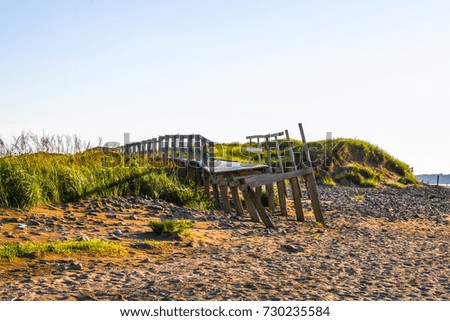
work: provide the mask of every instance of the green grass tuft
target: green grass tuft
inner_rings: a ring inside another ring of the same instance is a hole
[[[382,177],[381,173],[377,171],[366,165],[362,165],[357,163],[354,163],[340,169],[340,174],[336,178],[337,181],[341,183],[345,181],[365,187],[377,187],[379,182]]]
[[[385,184],[386,186],[395,188],[402,189],[403,187],[403,185],[397,182],[391,181],[386,181]]]
[[[322,183],[325,185],[334,187],[336,186],[336,182],[334,181],[332,177],[328,176],[327,176],[323,178]]]
[[[180,220],[172,220],[160,221],[154,220],[150,221],[149,225],[153,232],[159,235],[164,233],[168,234],[175,233],[183,235],[187,235],[191,229],[195,226],[195,223],[189,220],[182,219]]]
[[[418,184],[418,182],[415,176],[411,173],[407,173],[404,177],[400,177],[398,180],[398,182],[406,185],[414,184]]]
[[[379,182],[375,180],[371,179],[363,179],[360,184],[360,186],[367,187],[371,187],[373,188],[378,186]]]
[[[59,242],[37,243],[29,242],[25,244],[13,243],[7,243],[1,246],[0,247],[0,258],[5,259],[12,259],[18,257],[25,257],[33,255],[42,255],[48,253],[52,253],[65,255],[69,255],[75,252],[84,252],[87,254],[93,255],[116,256],[124,254],[127,250],[123,246],[115,243],[97,240],[90,240],[88,241],[67,241]]]

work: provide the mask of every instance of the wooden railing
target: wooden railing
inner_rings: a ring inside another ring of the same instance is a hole
[[[187,164],[198,166],[207,170],[212,173],[214,172],[215,163],[214,160],[214,142],[198,134],[184,135],[176,134],[178,135],[167,135],[138,142],[130,143],[120,147],[121,152],[126,155],[138,154],[139,155],[147,155],[149,159],[155,159],[166,161],[181,161],[189,163]]]

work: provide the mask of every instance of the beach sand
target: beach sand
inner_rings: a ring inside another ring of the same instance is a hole
[[[435,187],[410,187],[402,189],[384,188],[328,187],[320,186],[319,190],[328,227],[315,224],[309,200],[303,200],[307,221],[297,223],[291,202],[288,217],[270,213],[278,229],[269,231],[261,224],[251,222],[247,214],[241,217],[219,211],[199,211],[175,206],[170,203],[138,197],[106,197],[102,199],[90,199],[68,204],[56,204],[28,211],[8,209],[0,210],[0,243],[11,242],[70,240],[82,238],[98,239],[121,243],[129,247],[128,253],[120,257],[91,256],[78,253],[71,256],[51,255],[0,261],[0,300],[450,300],[450,189]],[[148,226],[149,219],[169,219],[186,218],[195,221],[196,225],[190,236],[156,236]],[[143,241],[153,239],[160,242],[152,245]],[[18,228],[19,224],[27,224],[25,231]],[[112,234],[116,229],[120,229],[122,236]]]

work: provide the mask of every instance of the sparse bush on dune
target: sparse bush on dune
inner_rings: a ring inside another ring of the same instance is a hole
[[[152,220],[148,223],[150,227],[155,234],[160,235],[164,233],[169,234],[173,233],[182,234],[188,234],[190,230],[195,226],[194,222],[184,219],[179,220],[165,220],[167,221]]]

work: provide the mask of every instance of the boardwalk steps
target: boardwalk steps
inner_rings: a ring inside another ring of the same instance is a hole
[[[165,135],[139,142],[129,143],[119,148],[124,155],[146,155],[149,160],[160,160],[164,162],[172,162],[184,170],[180,171],[180,175],[191,179],[202,185],[207,196],[211,198],[211,190],[215,207],[230,213],[235,210],[237,215],[244,215],[244,204],[254,222],[263,222],[267,228],[276,228],[261,200],[263,187],[268,199],[268,207],[272,212],[276,211],[275,200],[275,191],[277,193],[281,215],[287,215],[286,199],[288,195],[287,181],[298,221],[305,221],[299,177],[303,177],[311,202],[316,221],[325,224],[315,178],[302,124],[298,124],[303,143],[301,155],[296,155],[287,130],[272,134],[247,136],[249,147],[245,149],[249,156],[249,163],[243,163],[215,158],[214,142],[198,134],[186,135]],[[287,155],[280,150],[280,141],[282,137],[287,145]],[[276,153],[276,162],[271,156],[274,149]],[[251,163],[255,157],[258,163]]]

